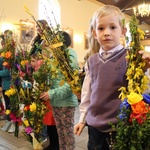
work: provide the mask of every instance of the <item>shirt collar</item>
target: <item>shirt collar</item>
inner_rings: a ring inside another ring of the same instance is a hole
[[[123,48],[123,45],[120,44],[114,48],[109,50],[110,51],[106,51],[109,53],[109,52],[113,53],[119,51]],[[103,52],[107,52],[101,48],[103,47],[100,47],[99,53],[101,56]]]

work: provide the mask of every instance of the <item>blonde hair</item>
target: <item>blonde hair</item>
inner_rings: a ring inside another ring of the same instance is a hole
[[[124,19],[125,21],[124,17],[125,18],[123,14],[119,8],[112,5],[106,5],[102,7],[94,13],[90,21],[90,24],[88,30],[88,44],[89,48],[87,53],[85,57],[84,56],[85,63],[89,57],[93,54],[97,53],[99,51],[100,47],[100,45],[96,39],[94,38],[93,31],[94,30],[96,29],[96,19],[99,18],[106,16],[110,14],[115,14],[116,17],[118,17],[119,23],[122,28],[124,28]]]
[[[88,40],[89,46],[89,50],[91,53],[92,54],[93,54],[99,51],[100,46],[97,40],[96,41],[93,34],[93,30],[92,19],[90,21],[90,25],[88,31]]]
[[[90,21],[90,22],[87,35],[88,41],[88,48],[89,46],[87,54],[85,55],[84,60],[85,62],[83,63],[87,63],[86,62],[91,55],[97,53],[99,51],[100,47],[100,45],[97,40],[96,41],[93,34],[93,30],[92,19],[95,18],[95,14],[94,14]]]
[[[116,14],[114,15],[118,18],[120,26],[123,27],[124,27],[124,22],[125,18],[123,14],[119,8],[115,6],[111,5],[106,5],[102,7],[94,13],[94,15],[92,21],[93,28],[96,29],[96,20],[97,18],[101,18],[110,14]]]

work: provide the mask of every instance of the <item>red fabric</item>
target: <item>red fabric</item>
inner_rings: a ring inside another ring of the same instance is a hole
[[[52,105],[51,107],[48,100],[46,103],[45,101],[45,103],[47,107],[48,111],[45,115],[43,119],[43,123],[46,125],[55,125],[55,122],[52,111]]]
[[[4,110],[4,106],[2,102],[2,100],[0,100],[0,111],[3,111]]]

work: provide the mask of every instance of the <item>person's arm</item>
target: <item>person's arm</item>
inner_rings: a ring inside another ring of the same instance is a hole
[[[49,90],[48,93],[51,100],[59,99],[61,97],[63,99],[67,98],[69,94],[70,96],[72,93],[72,91],[70,86],[66,81],[63,85],[58,87],[54,89]],[[78,64],[76,52],[70,48],[68,48],[69,52],[69,56],[71,61],[70,66],[71,64],[72,68],[77,69],[79,69],[79,64]]]
[[[54,101],[60,99],[60,98],[63,99],[67,98],[69,95],[72,95],[72,91],[69,84],[65,82],[64,84],[60,86],[60,81],[62,80],[58,78],[62,78],[60,77],[59,77],[53,81],[53,84],[55,84],[51,86],[56,88],[51,88],[49,91],[41,93],[40,98],[45,101],[50,100],[50,101]]]
[[[72,68],[79,70],[79,64],[77,60],[78,59],[77,56],[76,51],[70,48],[68,48],[69,52],[69,57],[71,61],[70,64]]]
[[[55,100],[56,98],[56,100],[62,98],[60,99],[64,99],[68,97],[68,95],[71,95],[72,93],[72,91],[69,84],[68,83],[64,83],[63,85],[53,89],[51,89],[48,91],[49,97],[51,100]]]
[[[63,99],[67,98],[69,94],[70,96],[72,93],[72,91],[70,85],[66,82],[61,86],[59,86],[53,89],[52,87],[48,92],[45,92],[41,93],[41,94],[40,98],[45,101],[49,100],[49,99],[54,101],[60,98],[61,97]],[[69,56],[71,61],[70,63],[71,67],[75,69],[79,69],[79,66],[77,60],[77,56],[74,50],[73,50],[69,48],[68,51],[69,49]],[[57,82],[56,80],[55,82]],[[60,82],[59,80],[58,82]]]
[[[84,123],[85,123],[85,119],[87,107],[89,106],[90,102],[91,89],[90,86],[91,88],[90,84],[91,82],[90,77],[90,73],[87,67],[87,63],[85,66],[85,70],[86,74],[84,80],[81,93],[81,102],[79,106],[80,113],[81,113],[80,117],[79,122]]]
[[[80,115],[79,122],[79,123],[74,126],[74,133],[78,135],[80,135],[82,132],[85,126],[86,122],[85,117],[86,119],[87,107],[89,106],[90,102],[90,96],[91,94],[90,81],[91,83],[90,78],[90,72],[88,71],[87,64],[85,67],[86,75],[84,79],[84,80],[81,93],[81,102],[79,106]]]

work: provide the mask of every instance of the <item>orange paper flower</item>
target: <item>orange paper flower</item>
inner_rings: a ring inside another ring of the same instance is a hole
[[[138,114],[144,114],[148,113],[149,109],[150,110],[148,105],[143,101],[141,101],[137,103],[132,105],[131,106],[133,113]]]
[[[5,61],[4,63],[3,61],[3,66],[6,66],[4,67],[9,66],[9,63]]]
[[[24,109],[24,111],[26,111],[30,110],[30,106],[25,106]]]
[[[12,53],[9,51],[5,53],[5,58],[9,59],[10,58],[12,57]]]

